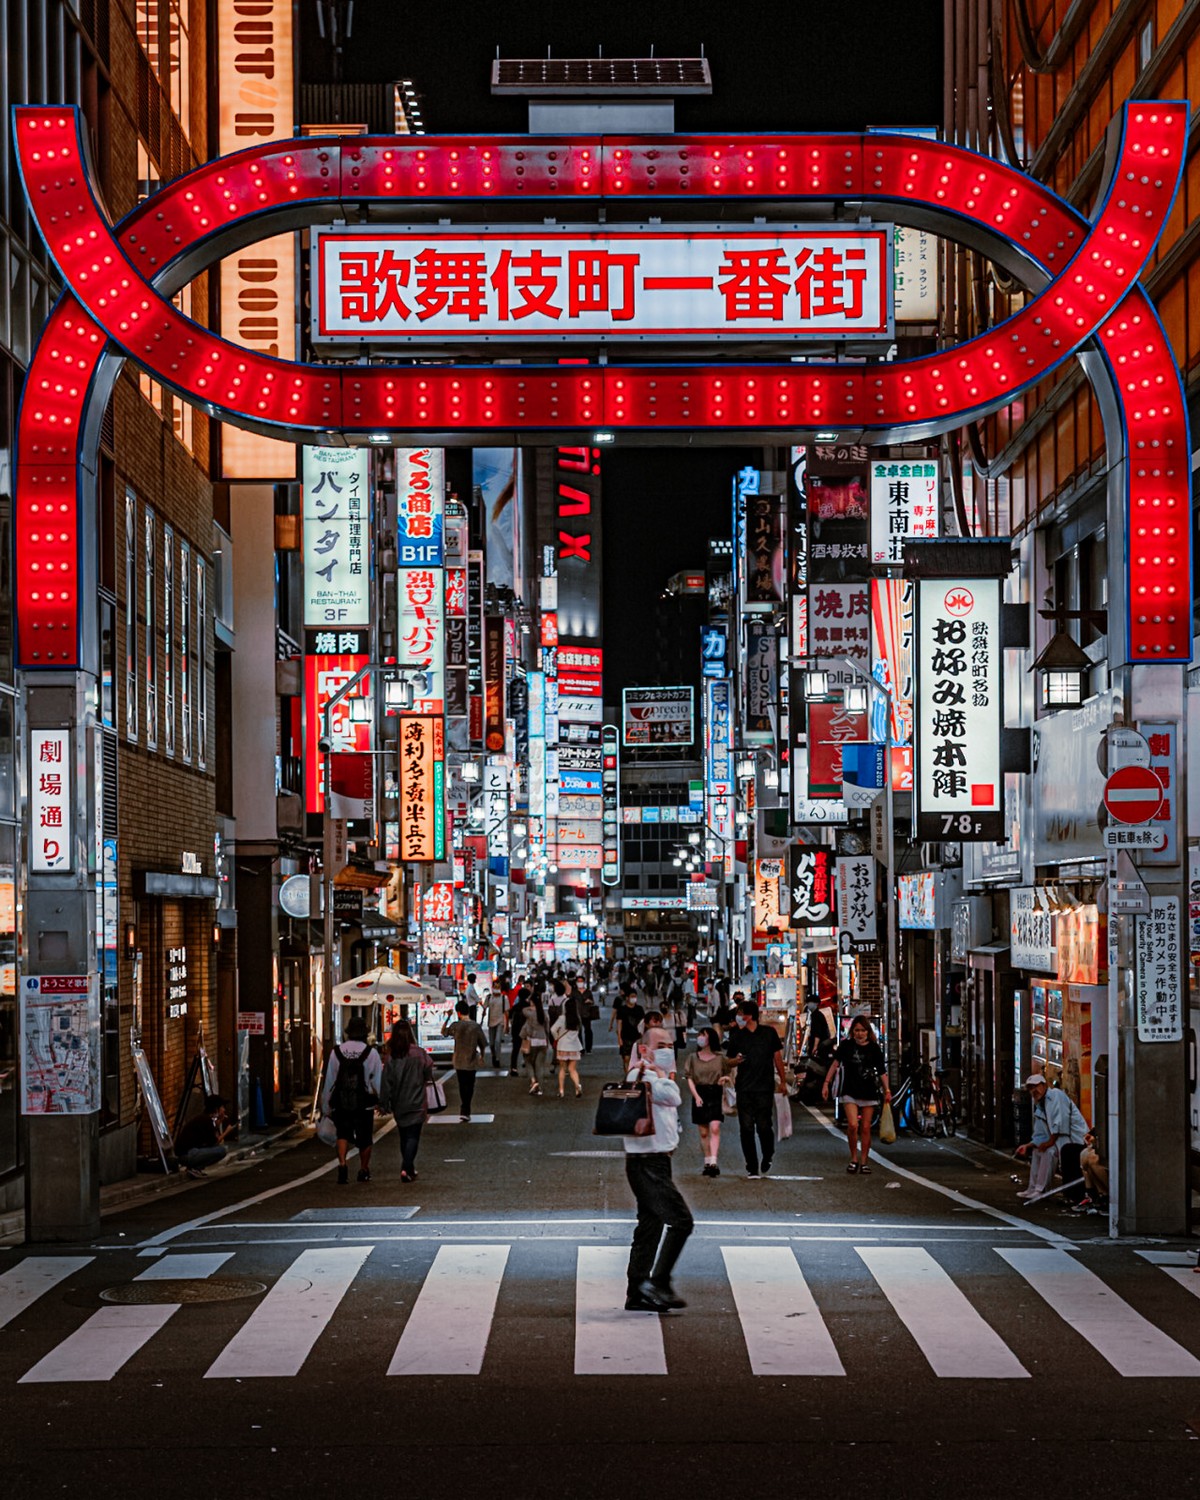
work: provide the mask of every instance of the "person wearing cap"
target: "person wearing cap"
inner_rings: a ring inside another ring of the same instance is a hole
[[[1063,1090],[1050,1084],[1044,1074],[1032,1074],[1024,1081],[1033,1106],[1033,1131],[1031,1141],[1018,1147],[1016,1155],[1030,1158],[1030,1178],[1028,1187],[1016,1196],[1026,1200],[1040,1197],[1048,1187],[1056,1161],[1060,1161],[1064,1185],[1073,1184],[1079,1175],[1079,1159],[1087,1134],[1087,1124],[1078,1108]],[[1068,1187],[1067,1196],[1071,1202],[1079,1196],[1078,1187]]]

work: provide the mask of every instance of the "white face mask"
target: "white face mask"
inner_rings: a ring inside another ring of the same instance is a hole
[[[743,1027],[747,1024],[748,1018],[746,1015],[739,1013],[736,1017],[736,1023],[739,1027]]]

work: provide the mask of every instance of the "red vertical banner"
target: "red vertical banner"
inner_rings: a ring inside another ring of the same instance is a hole
[[[841,701],[813,701],[808,704],[808,795],[811,800],[842,800],[843,793],[842,746],[849,742],[866,740],[868,717],[866,712],[847,711]]]
[[[324,710],[329,702],[369,660],[365,655],[313,655],[304,657],[304,771],[306,812],[319,813],[324,811],[323,784],[324,758],[319,749],[319,742],[324,731]],[[339,702],[330,717],[330,741],[333,751],[366,753],[370,751],[370,724],[351,720],[350,697],[367,697],[370,691],[368,679],[364,679],[353,692]]]
[[[484,623],[484,748],[490,753],[502,753],[505,747],[505,620],[499,616],[487,616]]]

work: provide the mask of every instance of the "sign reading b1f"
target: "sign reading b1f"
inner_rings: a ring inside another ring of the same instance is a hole
[[[921,580],[918,585],[918,682],[916,718],[917,795],[918,799],[917,834],[918,839],[964,841],[1004,841],[1001,747],[1002,712],[1001,697],[1002,654],[1000,637],[1001,581],[995,578]]]

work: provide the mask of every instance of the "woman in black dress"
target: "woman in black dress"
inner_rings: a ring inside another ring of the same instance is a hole
[[[871,1122],[884,1102],[890,1101],[891,1094],[883,1051],[868,1021],[859,1016],[851,1024],[849,1035],[837,1047],[822,1089],[822,1098],[828,1100],[832,1082],[837,1076],[837,1094],[845,1114],[850,1157],[847,1173],[870,1174]]]
[[[728,1064],[720,1049],[720,1039],[714,1027],[704,1027],[698,1034],[696,1051],[687,1055],[683,1070],[692,1098],[692,1122],[698,1126],[704,1157],[703,1176],[712,1177],[720,1176],[718,1160],[723,1109],[723,1081],[727,1080]]]

